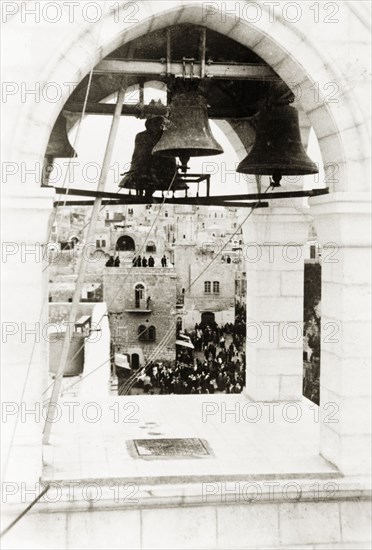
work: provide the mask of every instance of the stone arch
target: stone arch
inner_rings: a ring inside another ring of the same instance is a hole
[[[138,13],[132,25],[118,23],[120,17],[111,11],[104,14],[96,24],[83,21],[73,26],[69,41],[61,42],[63,34],[63,24],[54,24],[56,44],[48,48],[48,52],[58,52],[43,60],[36,59],[34,70],[39,72],[38,81],[61,83],[61,94],[58,102],[39,101],[23,104],[17,126],[10,144],[8,159],[22,155],[25,162],[37,162],[41,166],[50,131],[69,94],[69,90],[62,86],[64,82],[79,82],[99,61],[120,45],[151,31],[176,23],[191,23],[200,24],[224,34],[251,49],[265,60],[294,91],[301,89],[300,104],[307,115],[316,133],[326,170],[332,170],[337,163],[339,177],[333,189],[344,192],[351,184],[354,190],[364,190],[368,184],[365,177],[366,161],[369,157],[366,123],[347,75],[335,70],[335,64],[322,45],[322,32],[332,30],[321,23],[315,25],[313,35],[308,32],[308,20],[314,15],[309,11],[303,13],[303,18],[295,25],[285,21],[278,13],[271,14],[269,6],[260,5],[261,17],[256,21],[230,14],[207,13],[204,1],[187,2],[172,0],[166,4],[154,2],[137,2]],[[340,90],[339,100],[337,104],[326,103],[322,100],[318,103],[313,101],[314,92],[311,86],[320,81],[327,83],[336,82]],[[344,19],[356,17],[346,2],[339,2],[344,12]],[[235,9],[247,15],[244,2],[235,2]],[[117,2],[118,14],[126,2]]]
[[[127,235],[122,235],[124,236],[119,237],[116,243],[115,248],[117,251],[135,251],[136,247],[135,246],[135,242],[133,238]]]

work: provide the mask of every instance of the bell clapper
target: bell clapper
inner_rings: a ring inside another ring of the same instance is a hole
[[[272,177],[271,179],[270,177],[270,187],[274,188],[279,187],[281,187],[280,181],[282,177],[281,173],[278,171],[274,171]]]
[[[190,158],[190,155],[184,153],[179,155],[179,158],[181,162],[181,166],[180,168],[183,173],[186,173],[188,169],[188,168],[187,164]]]

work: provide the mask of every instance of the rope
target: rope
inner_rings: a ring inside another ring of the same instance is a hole
[[[1,538],[16,525],[21,518],[26,515],[29,511],[46,493],[49,489],[50,488],[50,484],[48,484],[35,499],[31,502],[29,506],[26,507],[24,511],[19,514],[11,523],[11,524],[0,533],[0,538]]]

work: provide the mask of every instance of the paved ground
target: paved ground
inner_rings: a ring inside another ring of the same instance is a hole
[[[94,405],[79,405],[74,410],[75,422],[70,424],[67,413],[54,425],[50,445],[44,448],[44,479],[118,478],[133,479],[182,477],[203,479],[217,479],[221,476],[284,476],[293,475],[317,477],[336,473],[333,467],[319,455],[319,427],[313,405],[306,400],[296,407],[289,408],[284,404],[271,408],[267,404],[251,402],[245,394],[233,395],[176,395],[115,397],[101,400]],[[181,437],[205,439],[212,451],[212,456],[200,459],[170,459],[146,460],[132,457],[127,444],[132,439],[157,438],[177,438]],[[99,419],[93,422],[88,416],[94,419],[98,412]],[[297,422],[292,421],[293,417],[299,417]],[[73,400],[66,395],[67,402]]]

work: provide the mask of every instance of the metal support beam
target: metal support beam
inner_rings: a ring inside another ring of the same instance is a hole
[[[218,108],[210,107],[208,110],[208,117],[211,119],[236,119],[249,118],[257,111],[257,107],[248,104],[237,107],[224,107]],[[145,118],[150,114],[167,116],[167,107],[164,105],[155,104],[144,105],[139,103],[137,104],[127,104],[122,106],[121,116],[132,116],[141,118]],[[86,106],[85,113],[97,115],[113,115],[116,105],[110,104],[89,102]],[[65,112],[81,113],[83,108],[83,103],[79,102],[67,102],[64,107]]]
[[[323,188],[321,189],[290,191],[284,191],[261,193],[253,193],[233,195],[219,195],[215,196],[178,198],[166,199],[166,201],[172,200],[172,204],[186,204],[193,199],[197,200],[199,204],[209,205],[211,200],[228,201],[235,201],[260,200],[296,198],[309,197],[321,195],[329,193],[329,188]],[[150,200],[162,202],[162,197],[153,197],[151,198],[132,195],[125,195],[118,193],[89,190],[53,187],[58,193],[79,196],[98,197],[102,199],[113,199],[124,204],[144,204],[149,203]],[[45,186],[50,188],[52,186]]]
[[[135,197],[134,201],[129,203],[125,200],[109,201],[102,200],[102,205],[112,205],[110,206],[145,204],[159,204],[164,202],[166,204],[178,204],[174,198],[164,199],[160,197],[153,197],[150,199],[142,197]],[[243,208],[246,207],[253,208],[261,208],[268,207],[269,203],[265,201],[245,202],[235,202],[219,200],[218,197],[211,197],[208,206],[219,206]],[[93,200],[89,201],[58,201],[54,202],[54,206],[90,206],[94,204]],[[198,197],[189,197],[186,203],[182,204],[195,205],[200,205]]]
[[[105,59],[98,63],[94,70],[94,74],[98,75],[107,74],[122,74],[128,76],[136,76],[165,77],[171,75],[178,77],[182,77],[183,73],[183,62],[167,62],[167,60],[135,60]],[[280,77],[267,64],[250,64],[236,63],[232,64],[224,63],[215,63],[207,62],[205,66],[205,78],[232,80],[250,80],[281,81]],[[202,72],[201,62],[193,61],[193,68],[194,77],[198,77]]]
[[[233,195],[222,195],[217,197],[221,200],[227,201],[242,200],[258,200],[262,199],[266,200],[273,199],[279,199],[296,198],[309,197],[321,195],[329,193],[329,188],[325,188],[321,189],[306,190],[294,191],[285,191],[261,193],[253,193]],[[208,205],[211,197],[201,197],[197,200],[199,200],[200,204]],[[177,197],[175,204],[183,204],[185,199]]]

